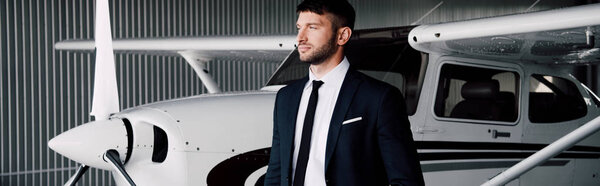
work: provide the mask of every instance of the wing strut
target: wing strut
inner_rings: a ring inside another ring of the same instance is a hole
[[[207,66],[208,61],[212,59],[208,58],[207,58],[199,54],[195,53],[191,51],[180,51],[178,52],[194,70],[195,71],[202,82],[207,89],[209,93],[220,93],[221,91],[217,84],[210,74],[209,73]]]
[[[599,116],[566,135],[532,155],[515,165],[488,181],[482,184],[482,186],[497,186],[504,185],[530,170],[536,166],[541,164],[573,146],[577,143],[589,136],[600,130],[600,116]]]

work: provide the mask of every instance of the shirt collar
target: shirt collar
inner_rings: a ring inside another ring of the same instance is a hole
[[[348,70],[350,65],[348,60],[344,55],[344,58],[336,67],[326,74],[320,79],[317,79],[310,69],[309,70],[309,76],[308,74],[309,79],[307,83],[306,84],[305,89],[311,86],[313,80],[319,80],[324,82],[323,86],[329,85],[340,84],[342,83]]]

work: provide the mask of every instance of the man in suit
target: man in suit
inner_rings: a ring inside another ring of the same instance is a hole
[[[265,178],[265,185],[303,186],[338,185],[348,186],[357,185],[424,185],[423,178],[407,115],[403,98],[399,90],[390,85],[366,76],[352,68],[344,55],[344,46],[351,37],[355,16],[353,7],[345,0],[305,0],[297,7],[298,49],[300,60],[310,64],[309,75],[279,90],[275,103],[273,137],[270,160]]]

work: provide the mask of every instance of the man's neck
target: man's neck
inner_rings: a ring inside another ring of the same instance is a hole
[[[313,65],[315,64],[311,64],[310,67],[311,72],[315,75],[317,79],[320,79],[333,69],[338,65],[340,64],[344,57],[341,52],[340,54],[336,53],[329,58],[327,59],[323,62],[319,64]]]

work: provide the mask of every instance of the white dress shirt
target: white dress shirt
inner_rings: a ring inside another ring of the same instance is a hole
[[[334,108],[343,82],[350,64],[345,56],[342,62],[320,79],[316,79],[316,77],[309,69],[309,79],[304,87],[299,107],[295,128],[295,132],[294,145],[292,178],[295,178],[295,172],[298,155],[301,142],[303,126],[309,99],[312,89],[312,80],[319,80],[324,82],[318,91],[318,100],[315,112],[310,150],[304,185],[309,186],[325,186],[325,156],[328,132]]]

